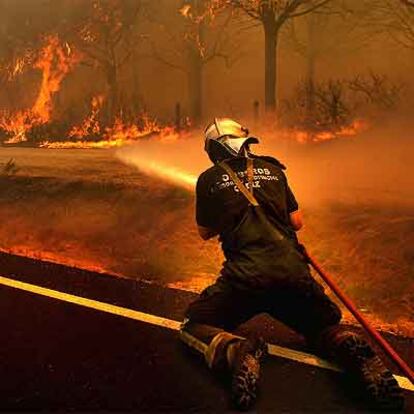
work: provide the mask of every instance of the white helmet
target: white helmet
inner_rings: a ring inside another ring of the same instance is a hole
[[[216,163],[228,158],[244,155],[244,150],[247,150],[247,145],[251,143],[259,143],[258,139],[254,137],[249,137],[248,133],[249,133],[248,129],[242,126],[234,120],[227,118],[215,118],[214,121],[207,126],[204,132],[205,138],[205,149],[213,163]]]

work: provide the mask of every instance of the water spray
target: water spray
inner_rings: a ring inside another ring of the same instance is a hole
[[[404,373],[414,385],[414,375],[412,370],[384,338],[377,332],[359,311],[353,303],[338,286],[332,277],[328,275],[308,252],[304,249],[307,258],[309,263],[322,278],[340,300],[352,314],[372,339],[382,348],[385,353]],[[148,174],[170,182],[192,192],[195,190],[195,186],[199,172],[194,171],[190,172],[178,168],[172,167],[160,161],[152,161],[147,153],[146,156],[135,153],[124,152],[116,155],[124,162],[135,167]],[[186,160],[192,159],[191,153],[186,154]]]
[[[135,156],[129,156],[124,154],[121,158],[126,164],[134,166],[149,176],[156,176],[161,179],[179,186],[189,191],[194,192],[197,180],[197,176],[177,168],[169,166],[159,162]]]
[[[204,169],[208,167],[208,160],[200,150],[199,139],[195,140],[186,140],[185,145],[183,141],[177,142],[145,142],[121,148],[116,152],[116,157],[126,164],[134,167],[149,176],[165,181],[182,188],[190,192],[194,192],[198,177]]]

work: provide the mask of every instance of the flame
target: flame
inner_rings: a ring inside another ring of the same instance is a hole
[[[61,83],[65,77],[77,62],[79,57],[74,56],[68,44],[61,45],[58,36],[49,36],[47,39],[47,45],[42,51],[38,60],[34,66],[42,71],[42,82],[39,94],[33,107],[32,112],[42,124],[49,121],[52,108],[52,96],[59,91]]]
[[[23,58],[17,58],[14,64],[10,69],[8,75],[8,79],[9,81],[13,80],[16,76],[22,73],[23,73],[26,63],[25,57],[21,57]]]
[[[59,91],[62,81],[79,60],[79,56],[72,52],[68,44],[61,44],[59,37],[55,35],[46,37],[45,41],[46,43],[40,52],[33,67],[42,71],[42,79],[40,89],[32,108],[14,113],[15,114],[4,112],[0,118],[0,126],[11,138],[4,143],[15,143],[27,141],[26,133],[35,126],[44,124],[50,121],[52,108],[52,99],[54,94]],[[21,61],[17,61],[13,73],[20,73],[23,64]]]
[[[202,59],[206,59],[207,50],[207,46],[200,36],[200,28],[202,24],[211,25],[215,18],[219,10],[226,6],[221,0],[210,0],[202,4],[202,7],[193,7],[190,3],[185,3],[182,7],[178,9],[178,13],[182,15],[189,23],[188,27],[184,35],[184,40],[197,49]]]
[[[191,15],[191,5],[189,4],[185,4],[179,9],[179,13],[183,16],[187,18],[189,18]]]
[[[357,134],[367,130],[369,126],[367,121],[361,119],[357,119],[348,126],[342,127],[336,130],[330,131],[312,132],[301,130],[288,131],[286,134],[291,138],[293,137],[296,141],[301,143],[316,142],[320,142],[332,140],[337,138],[346,137],[352,137],[357,135]]]
[[[101,133],[101,128],[98,119],[98,115],[102,107],[104,100],[104,96],[100,95],[92,98],[91,103],[91,111],[90,113],[79,126],[74,126],[69,133],[69,137],[76,137],[81,138],[92,135],[97,135]]]
[[[95,142],[82,140],[76,141],[71,141],[57,142],[47,140],[42,142],[39,146],[42,148],[55,149],[97,149],[114,148],[122,146],[135,141],[113,140],[103,140]]]
[[[12,116],[6,112],[4,110],[0,119],[0,127],[13,137],[4,142],[8,144],[12,144],[27,141],[26,133],[33,125],[32,119],[30,115],[30,111],[20,111]]]
[[[169,141],[178,139],[179,135],[172,126],[161,127],[155,119],[150,117],[147,113],[141,114],[136,123],[124,123],[120,116],[116,118],[112,126],[104,128],[100,125],[97,119],[97,115],[101,107],[104,98],[102,97],[92,99],[92,108],[90,116],[87,117],[80,126],[73,127],[69,135],[71,137],[75,137],[84,138],[91,135],[94,132],[99,133],[104,129],[101,140],[97,141],[79,140],[59,142],[43,141],[39,146],[43,148],[66,149],[79,149],[110,148],[119,147],[133,143],[140,139],[152,137],[159,140],[165,141]]]
[[[33,62],[35,55],[33,51],[27,48],[22,55],[14,57],[14,59],[9,63],[4,65],[5,79],[10,82],[14,80],[17,76],[23,73],[27,68],[33,66]]]

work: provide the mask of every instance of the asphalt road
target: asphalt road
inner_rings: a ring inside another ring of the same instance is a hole
[[[63,411],[142,411],[151,412],[168,411],[172,412],[199,411],[222,412],[231,410],[226,381],[212,376],[199,358],[192,355],[179,343],[175,330],[91,309],[0,284],[0,322],[2,329],[0,352],[0,411],[58,410]],[[99,274],[0,253],[0,275],[9,278],[174,320],[181,320],[185,308],[195,294],[151,284]],[[357,393],[346,384],[342,374],[329,370],[296,362],[286,358],[272,357],[265,363],[262,381],[261,394],[256,407],[258,412],[366,412],[367,408]],[[240,330],[261,329],[269,341],[296,349],[304,349],[302,339],[262,316]],[[403,338],[389,337],[395,347],[413,364],[412,341]],[[414,392],[406,391],[406,413],[414,412]]]

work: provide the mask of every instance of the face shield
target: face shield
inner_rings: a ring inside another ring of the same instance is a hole
[[[259,143],[258,139],[254,137],[249,137],[248,133],[249,133],[248,129],[231,119],[227,118],[215,118],[214,122],[208,125],[205,131],[205,149],[211,160],[215,163],[227,158],[243,155],[241,150],[251,143]]]

